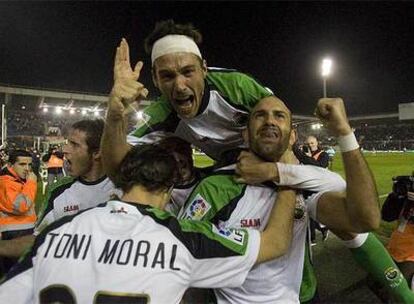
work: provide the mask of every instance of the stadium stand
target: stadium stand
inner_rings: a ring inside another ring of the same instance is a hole
[[[46,150],[49,142],[60,143],[72,123],[85,117],[92,116],[103,116],[105,112],[107,97],[101,94],[94,94],[82,92],[67,92],[0,85],[0,104],[6,104],[7,130],[8,141],[20,147],[34,147],[36,141],[40,141],[44,147],[37,145],[38,150]],[[414,151],[414,140],[412,136],[414,132],[414,120],[398,121],[398,113],[382,113],[382,114],[354,117],[350,118],[351,124],[355,129],[355,133],[362,148],[367,151]],[[336,143],[323,126],[322,127],[313,116],[294,115],[294,123],[298,130],[299,142],[303,142],[307,135],[314,134],[319,138],[323,147],[334,147]],[[134,120],[129,120],[130,124],[128,128],[132,130],[135,123],[139,123],[142,118],[138,117]],[[148,105],[151,101],[144,101],[142,107]],[[137,116],[138,109],[130,115]]]

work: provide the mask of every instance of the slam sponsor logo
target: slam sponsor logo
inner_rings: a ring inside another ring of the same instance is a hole
[[[80,209],[79,205],[69,205],[65,206],[63,210],[65,213],[70,212],[78,212]]]

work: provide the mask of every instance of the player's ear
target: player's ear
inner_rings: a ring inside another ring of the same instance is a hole
[[[151,70],[151,73],[154,86],[158,89],[159,88],[158,84],[157,79],[155,68],[154,65]]]
[[[205,59],[204,60],[203,58],[201,67],[202,69],[204,78],[206,77],[208,68],[207,63]]]
[[[291,129],[289,141],[289,146],[293,146],[293,145],[296,141],[298,136],[297,131],[296,129]]]
[[[95,161],[100,161],[101,159],[101,151],[99,150],[92,153],[92,159]]]
[[[248,127],[246,127],[242,132],[242,136],[244,141],[247,146],[249,146],[249,140],[248,131]]]

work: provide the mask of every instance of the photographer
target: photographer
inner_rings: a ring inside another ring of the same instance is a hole
[[[305,143],[301,150],[298,145],[294,145],[293,150],[295,155],[302,164],[313,165],[325,168],[327,168],[329,164],[329,156],[324,150],[320,148],[318,140],[315,136],[312,135],[307,137]]]
[[[301,150],[296,143],[293,147],[293,151],[295,155],[298,159],[300,163],[308,165],[312,165],[327,168],[329,165],[330,156],[324,150],[319,147],[319,143],[316,137],[311,135],[306,138],[305,144],[303,146]],[[316,245],[316,228],[322,233],[322,240],[324,241],[328,236],[328,228],[310,218],[309,226],[310,224],[310,236],[312,245]]]
[[[64,176],[63,171],[63,159],[64,157],[62,152],[58,150],[58,146],[54,146],[49,149],[49,150],[47,154],[46,154],[42,157],[42,161],[47,164],[48,177],[47,179],[48,185],[51,185],[54,181],[59,179]]]
[[[398,226],[393,232],[390,240],[388,244],[388,249],[391,255],[396,262],[404,276],[411,285],[411,289],[414,290],[414,282],[413,278],[414,272],[414,176],[399,176],[393,179],[393,192],[389,194],[382,208],[382,219],[387,222],[398,220]]]

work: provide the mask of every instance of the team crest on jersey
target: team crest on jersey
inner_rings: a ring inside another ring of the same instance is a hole
[[[306,215],[306,208],[302,199],[298,197],[297,197],[294,214],[294,219],[296,220],[300,220],[300,221],[305,219]]]
[[[226,239],[239,245],[243,245],[246,232],[242,230],[236,229],[231,229],[219,227],[212,225],[212,231],[217,234]]]
[[[210,210],[211,206],[200,194],[197,194],[197,195],[193,200],[189,206],[187,207],[184,218],[186,219],[201,220],[207,213]]]

